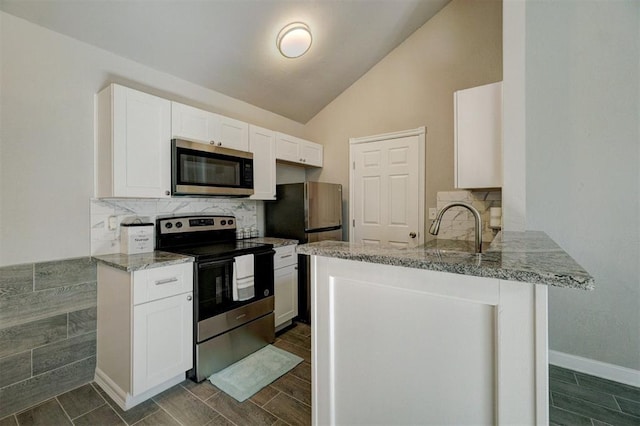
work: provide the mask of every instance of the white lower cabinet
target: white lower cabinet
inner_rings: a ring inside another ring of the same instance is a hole
[[[289,246],[279,247],[275,248],[274,265],[274,295],[275,299],[274,306],[275,327],[286,325],[294,318],[298,315],[298,277],[297,256],[295,253],[295,244]]]
[[[187,263],[131,272],[128,272],[98,263],[98,289],[97,360],[95,380],[122,409],[126,410],[185,379],[185,372],[193,367],[193,263]]]
[[[192,325],[193,321],[192,310],[192,293],[187,293],[135,306],[133,310],[133,394],[136,395],[163,383],[177,374],[184,378],[184,372],[192,368]]]

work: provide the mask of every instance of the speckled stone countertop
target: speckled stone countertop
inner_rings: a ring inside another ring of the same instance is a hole
[[[92,258],[109,266],[129,272],[166,266],[194,261],[193,257],[172,253],[160,251],[130,255],[118,253],[114,254],[98,255],[92,256]]]
[[[543,232],[534,231],[500,233],[482,254],[475,254],[472,242],[447,240],[435,240],[416,248],[399,248],[358,244],[346,242],[325,241],[302,245],[297,248],[298,253],[398,266],[454,273],[475,276],[587,290],[594,289],[594,279],[573,259]]]
[[[272,244],[276,248],[284,246],[292,245],[296,245],[299,243],[298,240],[292,239],[279,238],[271,237],[260,237],[256,238],[252,238],[247,241],[268,244]]]

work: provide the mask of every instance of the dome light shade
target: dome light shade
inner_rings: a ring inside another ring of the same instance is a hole
[[[284,27],[279,33],[277,39],[277,46],[282,55],[288,58],[296,58],[301,56],[309,50],[312,42],[312,38],[310,30],[308,26],[301,22],[295,22]]]

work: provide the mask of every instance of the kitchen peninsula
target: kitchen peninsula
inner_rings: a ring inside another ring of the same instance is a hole
[[[543,232],[501,232],[483,254],[476,254],[467,242],[436,240],[416,248],[397,248],[327,241],[298,246],[298,253],[312,255],[313,307],[313,419],[316,424],[548,424],[547,285],[566,287],[568,291],[593,289],[593,278]]]

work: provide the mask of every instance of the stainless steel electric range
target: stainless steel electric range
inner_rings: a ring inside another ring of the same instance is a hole
[[[199,382],[268,344],[274,342],[274,286],[273,263],[274,251],[272,245],[240,240],[236,240],[236,219],[232,216],[206,216],[200,215],[156,219],[156,249],[187,255],[194,257],[194,368],[188,372],[188,377]],[[233,290],[234,258],[248,254],[253,255],[254,284],[254,297],[244,301],[234,300]]]

